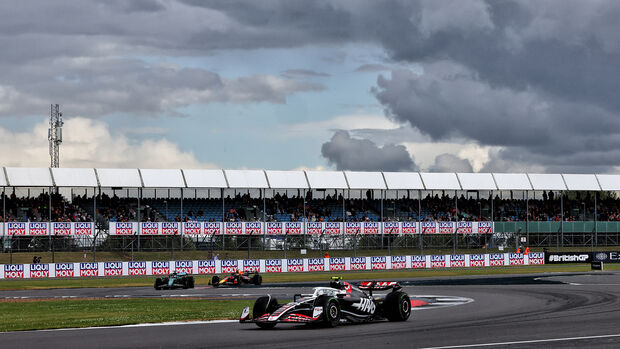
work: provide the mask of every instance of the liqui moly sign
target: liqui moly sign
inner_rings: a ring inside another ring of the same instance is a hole
[[[323,227],[322,223],[318,222],[308,222],[307,225],[307,233],[310,234],[314,235],[318,235],[323,233]]]
[[[415,256],[411,256],[411,260],[412,268],[426,268],[426,256],[422,256],[414,255]]]
[[[198,274],[214,274],[216,271],[216,264],[215,260],[199,260],[198,263]]]
[[[342,271],[346,269],[346,262],[344,257],[333,257],[329,259],[330,266],[330,270],[333,271]]]
[[[164,235],[178,235],[180,234],[179,223],[177,222],[162,222],[161,225],[161,234]]]
[[[265,260],[265,272],[282,272],[282,260],[280,259],[269,259]]]
[[[207,235],[220,235],[221,233],[221,224],[218,222],[204,222],[204,234]],[[234,226],[233,231],[234,231],[239,227],[241,223],[237,223],[238,225],[239,226]]]
[[[111,222],[110,224],[114,227],[115,233],[115,235],[133,235],[134,233],[133,223],[129,222]]]
[[[303,272],[304,270],[304,263],[303,259],[297,258],[293,259],[288,259],[287,262],[287,272]]]
[[[140,225],[140,229],[141,235],[158,235],[159,233],[159,224],[156,222],[141,222]]]
[[[280,222],[267,222],[266,225],[266,234],[269,235],[279,235],[283,234],[283,224]]]
[[[152,263],[151,261],[152,270],[152,274],[155,275],[166,275],[170,273],[170,269],[169,262],[167,261],[153,261]]]
[[[221,260],[221,272],[224,273],[230,273],[235,272],[238,268],[238,261],[236,260]]]
[[[4,265],[4,278],[9,279],[23,279],[24,277],[24,265],[22,264],[8,264]]]
[[[391,269],[402,269],[406,268],[406,256],[391,256]]]
[[[485,255],[481,254],[473,254],[469,256],[470,258],[470,267],[484,267],[485,265]]]
[[[465,267],[465,258],[466,258],[464,254],[460,254],[458,255],[451,255],[450,258],[450,266],[453,267]]]
[[[57,236],[68,236],[72,235],[72,224],[69,222],[53,222],[52,225],[52,235]]]
[[[402,230],[403,234],[417,234],[417,223],[415,222],[403,222],[402,225]]]
[[[398,222],[385,222],[384,225],[384,234],[398,234],[400,233],[399,224]],[[415,230],[414,228],[414,232],[415,234]]]
[[[286,222],[284,226],[285,232],[289,235],[299,235],[303,234],[302,223],[300,222]]]
[[[193,273],[193,263],[192,261],[184,260],[179,260],[181,261],[176,261],[174,262],[175,268],[175,272],[181,272],[191,274]]]
[[[74,229],[74,235],[79,236],[92,236],[94,233],[94,227],[92,222],[75,222],[77,223],[73,223]]]
[[[12,236],[25,236],[27,233],[27,228],[26,223],[20,222],[8,222],[6,226],[7,228],[7,235]]]
[[[384,270],[387,268],[386,261],[386,257],[384,256],[380,256],[376,257],[370,257],[371,259],[371,269],[376,270]]]
[[[345,225],[345,233],[353,235],[354,234],[360,234],[362,233],[361,228],[361,223],[359,222],[346,222]]]
[[[351,257],[350,260],[350,269],[353,270],[366,270],[366,257]]]
[[[226,222],[226,234],[229,235],[239,235],[243,234],[243,226],[241,222]]]
[[[251,235],[261,235],[262,233],[262,223],[260,222],[246,222],[245,225],[245,233]]]
[[[139,262],[129,262],[128,265],[128,275],[146,275],[147,270],[146,263],[146,262],[141,261]]]
[[[325,222],[324,225],[325,225],[324,232],[326,234],[332,235],[336,235],[341,234],[341,224],[338,222]]]
[[[324,271],[325,269],[325,259],[321,258],[310,258],[312,259],[308,259],[308,270],[311,271]]]
[[[193,221],[183,222],[183,226],[184,234],[187,235],[201,235],[202,233],[202,223]]]
[[[98,263],[80,263],[80,277],[95,277],[99,276],[98,269]]]
[[[379,234],[381,233],[380,228],[380,224],[377,222],[364,222],[363,224],[363,228],[364,234]]]
[[[28,224],[28,235],[35,236],[44,236],[48,235],[48,225],[47,223],[39,222],[31,222],[29,223]]]
[[[430,255],[431,261],[431,268],[447,267],[446,266],[446,260],[445,255],[432,255],[431,257]]]
[[[55,266],[55,277],[73,277],[75,276],[74,269],[74,264],[72,263],[56,263]]]
[[[49,264],[45,263],[47,264],[30,264],[30,278],[47,278],[50,276],[49,271]]]
[[[252,260],[243,260],[243,271],[250,272],[259,272],[260,270],[260,260],[254,259],[250,259]]]
[[[103,268],[104,274],[104,276],[122,276],[123,274],[123,266],[122,262],[104,262]]]

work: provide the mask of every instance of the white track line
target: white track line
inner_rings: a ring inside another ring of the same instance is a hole
[[[592,339],[609,338],[620,337],[620,334],[614,334],[610,335],[602,335],[592,336],[572,337],[559,338],[547,339],[531,340],[523,341],[501,342],[489,343],[485,343],[462,345],[446,346],[436,347],[432,347],[420,348],[423,349],[445,349],[464,348],[487,347],[492,346],[496,346],[505,345],[503,346],[512,345],[526,344],[537,343],[560,342],[565,341],[570,341]]]
[[[209,321],[180,321],[174,322],[152,323],[133,324],[114,326],[89,327],[79,328],[71,328],[49,329],[42,330],[22,331],[19,332],[47,332],[64,331],[87,330],[112,329],[145,327],[168,326],[196,325],[208,324],[227,323],[232,323],[239,322],[239,320],[211,320]],[[2,334],[17,333],[15,332],[0,332]]]

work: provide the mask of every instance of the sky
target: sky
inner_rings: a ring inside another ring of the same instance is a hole
[[[59,104],[65,121],[60,156],[61,167],[294,169],[385,171],[617,173],[620,162],[620,39],[620,1],[532,0],[421,0],[417,1],[379,0],[304,1],[300,0],[110,0],[0,1],[0,166],[49,167],[47,133],[50,104]]]

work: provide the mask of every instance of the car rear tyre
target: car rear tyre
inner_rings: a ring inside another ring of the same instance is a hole
[[[384,307],[386,316],[389,321],[406,321],[410,317],[411,311],[411,303],[410,299],[407,294],[401,291],[395,291],[397,292],[392,292],[387,295],[384,303]]]
[[[259,286],[262,284],[262,276],[258,274],[255,274],[252,278],[252,283]]]
[[[194,288],[195,284],[195,281],[193,276],[190,276],[188,279],[188,284],[189,282],[188,287],[190,288]]]
[[[155,290],[160,290],[163,283],[161,278],[156,278],[154,285]]]
[[[212,279],[211,283],[213,287],[218,287],[219,285],[220,280],[219,276],[216,275],[212,277]]]
[[[341,313],[340,305],[336,298],[332,297],[324,296],[319,296],[315,301],[315,306],[323,306],[323,324],[327,327],[336,327],[340,321]]]
[[[183,289],[185,289],[189,288],[189,279],[186,277],[185,276],[182,280]]]
[[[262,296],[257,299],[253,307],[252,314],[253,319],[256,319],[266,314],[269,314],[277,310],[279,306],[276,299],[272,297],[268,296]],[[257,326],[261,328],[268,329],[273,328],[277,323],[270,323],[256,322]]]

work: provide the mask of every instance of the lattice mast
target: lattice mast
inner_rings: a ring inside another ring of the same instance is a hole
[[[62,114],[60,111],[58,104],[51,104],[50,121],[50,126],[48,130],[49,150],[51,161],[51,167],[55,168],[59,167],[59,148],[62,141],[62,127],[63,125]]]

